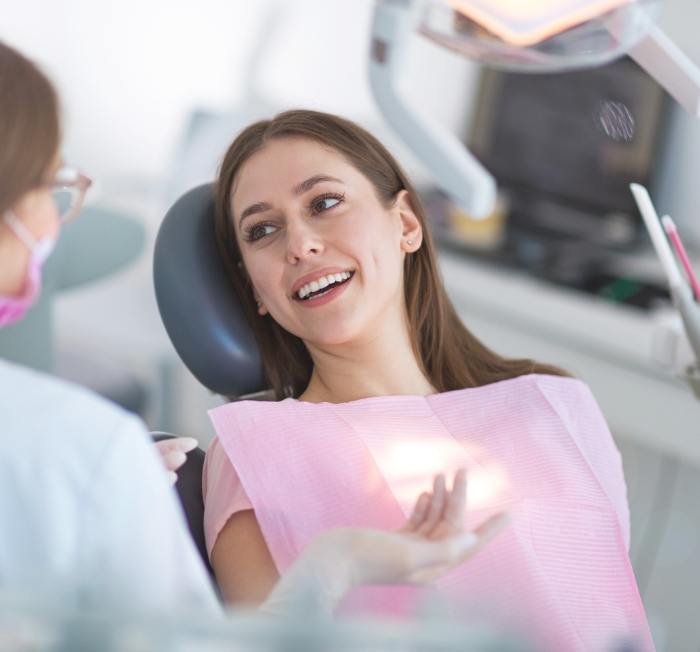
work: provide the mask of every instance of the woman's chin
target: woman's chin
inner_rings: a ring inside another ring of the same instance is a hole
[[[339,320],[329,320],[329,323],[318,323],[309,328],[302,338],[308,345],[319,348],[334,347],[351,344],[361,338],[362,329],[356,324],[352,324],[344,323]]]

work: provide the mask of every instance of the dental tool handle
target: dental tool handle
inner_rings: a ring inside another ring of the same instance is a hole
[[[696,362],[685,370],[685,378],[692,388],[697,398],[700,398],[700,306],[695,302],[691,289],[683,280],[674,258],[668,241],[663,231],[656,211],[646,188],[638,184],[631,184],[630,187],[639,208],[655,249],[668,279],[671,296],[675,306],[681,316],[689,342],[693,351]]]
[[[691,263],[675,224],[669,216],[665,215],[661,219],[662,224],[667,235],[685,271],[689,283],[692,289],[696,301],[700,301],[700,284]]]
[[[671,290],[685,285],[675,260],[670,246],[661,226],[659,218],[646,188],[640,184],[632,183],[630,187],[639,209],[642,217],[666,276]]]
[[[454,135],[423,118],[405,104],[398,91],[401,61],[410,35],[415,31],[422,3],[409,0],[377,0],[374,12],[369,70],[371,89],[380,110],[391,126],[435,177],[436,181],[465,212],[475,218],[484,218],[493,212],[496,201],[496,184],[494,178]]]

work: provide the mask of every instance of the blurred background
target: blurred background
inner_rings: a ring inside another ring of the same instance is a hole
[[[445,282],[466,323],[485,343],[503,354],[532,357],[563,366],[590,384],[623,454],[632,514],[632,559],[659,650],[700,650],[699,592],[700,580],[700,405],[677,374],[686,354],[658,267],[627,188],[630,180],[648,184],[658,209],[673,216],[694,260],[700,260],[700,126],[627,58],[595,71],[526,77],[484,69],[416,36],[405,63],[404,96],[413,107],[461,137],[495,175],[503,191],[497,212],[477,224],[445,201],[430,175],[389,130],[373,104],[366,73],[373,0],[202,0],[198,1],[0,0],[0,37],[40,63],[55,82],[63,102],[65,137],[64,158],[96,180],[83,217],[68,226],[47,271],[47,293],[21,326],[3,329],[0,354],[85,384],[142,416],[151,428],[197,437],[204,448],[213,434],[205,410],[223,401],[199,386],[178,358],[159,319],[151,277],[153,241],[165,211],[182,192],[214,177],[220,156],[238,131],[252,121],[295,106],[341,113],[373,131],[396,153],[424,194],[440,245]],[[659,23],[695,62],[700,62],[700,7],[695,0],[666,0]]]

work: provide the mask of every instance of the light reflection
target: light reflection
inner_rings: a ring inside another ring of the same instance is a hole
[[[598,120],[601,128],[608,137],[617,142],[628,142],[632,141],[635,131],[635,120],[629,108],[622,102],[605,101],[600,103],[598,114]]]
[[[501,465],[490,459],[485,459],[484,453],[475,447],[467,447],[455,441],[426,438],[414,438],[396,442],[392,442],[372,445],[371,449],[376,463],[406,515],[410,514],[417,498],[423,491],[432,491],[432,478],[439,473],[445,473],[449,489],[455,472],[460,468],[466,468],[468,473],[467,504],[468,511],[487,509],[499,505],[506,499],[509,487],[508,477]]]

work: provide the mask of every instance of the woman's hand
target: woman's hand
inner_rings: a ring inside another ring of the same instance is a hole
[[[506,513],[500,513],[488,519],[472,531],[464,531],[467,480],[465,470],[456,472],[451,491],[446,489],[444,475],[435,476],[432,492],[420,495],[411,516],[402,528],[394,532],[365,528],[342,528],[331,530],[317,537],[304,551],[280,580],[261,609],[267,612],[277,613],[289,610],[298,602],[312,603],[315,608],[331,614],[338,602],[350,589],[366,584],[426,584],[464,563],[473,556],[504,528],[509,519]]]
[[[455,475],[451,491],[447,489],[444,474],[435,475],[432,492],[421,493],[410,517],[404,526],[394,533],[370,530],[356,530],[352,537],[352,553],[356,560],[354,567],[355,585],[371,583],[398,583],[421,584],[429,583],[464,563],[481,549],[505,527],[509,520],[507,513],[499,513],[489,518],[472,531],[465,531],[464,527],[467,496],[467,478],[465,470],[461,469]]]
[[[177,481],[177,471],[187,460],[186,454],[198,446],[197,440],[190,437],[176,437],[163,440],[154,443],[164,465],[170,482],[173,486]]]

